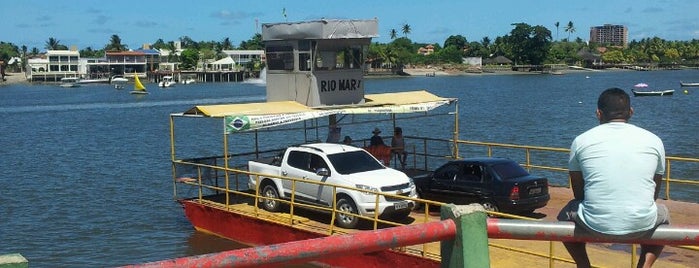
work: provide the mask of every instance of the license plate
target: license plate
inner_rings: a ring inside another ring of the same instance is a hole
[[[399,210],[408,209],[409,207],[409,202],[407,201],[402,201],[394,204],[394,208],[395,210]]]
[[[542,188],[533,188],[529,190],[529,195],[541,194],[540,193],[542,192]]]

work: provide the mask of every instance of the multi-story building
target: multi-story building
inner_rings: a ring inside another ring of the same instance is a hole
[[[261,62],[265,62],[265,55],[264,50],[222,50],[226,55],[230,56],[235,63],[241,65],[245,65],[250,62],[253,61]]]
[[[35,80],[46,81],[58,81],[64,77],[78,77],[80,73],[79,64],[80,66],[80,55],[76,48],[72,48],[69,50],[48,50],[43,57],[28,60],[27,65],[27,78],[33,81]]]
[[[626,47],[628,42],[628,30],[626,26],[620,25],[616,25],[606,24],[602,26],[591,27],[590,32],[590,42],[605,45],[610,45],[617,46]]]

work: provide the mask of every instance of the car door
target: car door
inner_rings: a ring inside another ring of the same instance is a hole
[[[288,167],[282,174],[290,178],[296,179],[295,183],[291,180],[283,180],[284,191],[291,197],[292,190],[295,190],[295,198],[306,201],[314,199],[303,191],[300,190],[305,187],[303,181],[308,179],[310,173],[310,164],[311,154],[303,151],[290,151],[287,160]]]
[[[461,204],[466,204],[480,201],[488,192],[486,188],[485,177],[488,177],[486,167],[477,163],[463,163],[461,171],[457,176],[457,178],[452,188],[454,192],[454,195],[458,195],[459,199],[454,203]]]
[[[313,200],[313,202],[329,205],[332,201],[332,187],[321,184],[327,182],[327,179],[332,175],[327,162],[320,154],[310,153],[310,167],[307,174],[306,179],[315,183],[301,183],[299,186],[299,191]],[[318,175],[320,169],[326,170],[326,174],[322,175]]]
[[[448,163],[436,170],[430,181],[426,191],[423,191],[423,198],[444,202],[448,202],[453,199],[453,185],[460,171],[460,167],[461,165],[457,162],[451,162],[453,163]]]

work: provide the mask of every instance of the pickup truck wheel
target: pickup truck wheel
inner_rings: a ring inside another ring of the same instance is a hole
[[[265,184],[261,192],[261,196],[263,196],[260,200],[260,204],[262,207],[264,209],[271,212],[275,212],[279,211],[281,206],[280,202],[276,200],[268,199],[270,198],[279,199],[279,194],[275,186],[271,184]],[[263,197],[268,197],[267,199]]]
[[[343,213],[343,212],[355,214],[358,214],[358,210],[355,204],[349,197],[345,196],[339,196],[337,202],[337,208],[338,212],[336,214],[336,226],[349,229],[355,228],[359,222],[359,218],[356,216]]]

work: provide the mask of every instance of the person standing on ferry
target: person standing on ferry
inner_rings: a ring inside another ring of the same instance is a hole
[[[602,92],[598,99],[596,114],[600,124],[576,137],[571,145],[569,161],[569,172],[574,198],[559,213],[558,220],[576,222],[576,228],[600,237],[637,238],[650,235],[659,224],[669,224],[669,211],[665,205],[656,203],[660,189],[660,184],[665,168],[665,152],[662,140],[655,134],[627,122],[634,112],[630,104],[630,97],[623,89],[611,88]],[[584,242],[563,242],[578,268],[591,266]],[[642,244],[638,267],[651,267],[663,250],[663,245],[654,245]]]
[[[406,164],[407,153],[405,150],[405,142],[402,133],[402,128],[400,127],[395,127],[394,130],[394,134],[391,141],[392,154],[397,155],[400,162],[402,168],[404,169]]]

